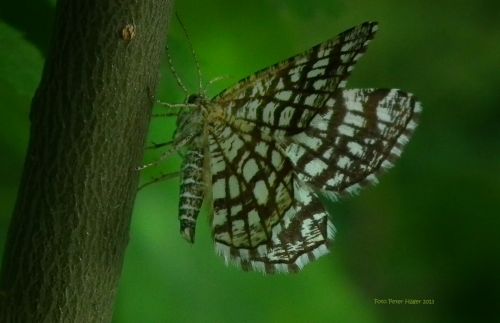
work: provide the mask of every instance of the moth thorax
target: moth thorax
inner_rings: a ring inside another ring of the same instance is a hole
[[[204,199],[205,186],[203,170],[204,164],[204,151],[202,147],[201,149],[196,149],[188,150],[182,162],[179,208],[180,231],[183,238],[192,243],[194,241],[196,221]]]
[[[177,127],[174,136],[174,140],[179,142],[186,138],[190,138],[189,142],[197,141],[195,139],[203,134],[204,123],[204,119],[202,109],[192,108],[187,108],[181,110],[178,115],[176,123]],[[196,147],[198,145],[195,143]]]

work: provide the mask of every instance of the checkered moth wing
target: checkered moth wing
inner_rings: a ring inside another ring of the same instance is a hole
[[[345,87],[347,79],[360,57],[365,53],[368,43],[372,40],[377,29],[377,22],[367,22],[345,31],[334,38],[311,48],[303,53],[260,71],[239,82],[233,87],[220,93],[214,100],[230,115],[239,120],[249,121],[260,128],[264,135],[269,135],[276,139],[301,131],[307,127],[311,119],[325,103],[333,92]]]
[[[416,125],[416,119],[420,106],[410,94],[395,90],[344,90],[346,80],[357,61],[365,51],[377,28],[377,23],[367,22],[342,33],[335,38],[253,75],[215,97],[212,102],[216,107],[208,119],[208,137],[213,204],[212,228],[217,251],[225,257],[226,261],[235,263],[248,270],[256,270],[269,273],[298,271],[306,264],[328,252],[329,243],[334,237],[335,230],[317,194],[323,192],[332,197],[351,191],[368,182],[374,182],[378,171],[382,168],[392,165]]]

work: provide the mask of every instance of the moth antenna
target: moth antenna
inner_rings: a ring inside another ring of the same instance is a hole
[[[190,38],[186,28],[182,22],[177,12],[175,14],[178,21],[182,29],[189,44],[191,51],[193,59],[194,59],[197,70],[198,77],[199,83],[199,91],[201,95],[202,87],[202,77],[200,65],[197,56]]]
[[[168,62],[169,68],[171,72],[176,80],[177,85],[185,92],[186,96],[189,95],[189,92],[185,85],[183,83],[173,65],[172,59],[169,50],[168,45],[166,45],[167,60]]]

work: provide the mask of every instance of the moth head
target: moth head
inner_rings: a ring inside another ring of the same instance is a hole
[[[198,94],[192,94],[190,95],[189,95],[186,101],[187,104],[194,104],[199,105],[202,100],[202,96]]]

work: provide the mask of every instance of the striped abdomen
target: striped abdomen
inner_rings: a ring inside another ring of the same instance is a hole
[[[205,190],[205,186],[203,174],[204,158],[204,154],[203,149],[194,149],[188,151],[183,159],[182,166],[180,191],[179,210],[180,231],[182,236],[189,242],[194,242],[195,229],[196,225],[196,221],[203,202]]]

